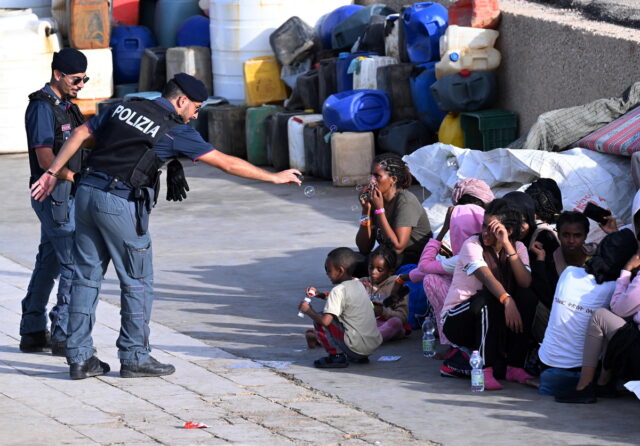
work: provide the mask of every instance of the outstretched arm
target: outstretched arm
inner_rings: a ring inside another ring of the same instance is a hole
[[[43,174],[31,187],[31,194],[33,198],[39,201],[43,201],[53,190],[57,182],[57,177],[63,168],[67,163],[80,148],[82,143],[91,136],[91,130],[86,123],[74,129],[69,139],[65,142],[57,155],[48,168],[48,172],[52,172],[55,176],[48,173]]]
[[[218,150],[212,150],[198,159],[200,161],[217,168],[229,174],[245,178],[260,180],[277,184],[292,183],[300,185],[301,182],[297,175],[302,175],[297,169],[290,169],[274,173],[265,170],[255,166],[248,162],[240,158],[225,154]]]

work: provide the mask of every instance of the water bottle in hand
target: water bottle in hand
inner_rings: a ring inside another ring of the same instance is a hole
[[[305,302],[310,303],[311,303],[311,298],[309,297],[305,297],[304,300]],[[298,313],[298,317],[303,318],[304,318],[304,312],[303,314],[300,310]]]
[[[473,351],[470,360],[470,364],[472,368],[471,373],[471,388],[472,392],[480,392],[484,391],[484,380],[483,363],[483,359],[478,351]]]
[[[422,328],[423,332],[422,343],[422,347],[424,356],[430,358],[434,357],[436,353],[435,349],[436,345],[435,336],[435,324],[432,317],[426,317],[423,323]]]

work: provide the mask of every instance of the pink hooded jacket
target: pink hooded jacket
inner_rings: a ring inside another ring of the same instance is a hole
[[[446,261],[452,265],[453,269],[448,270],[443,266],[443,262],[436,259],[442,243],[434,238],[430,239],[423,251],[417,268],[408,273],[412,282],[420,282],[426,274],[439,274],[452,275],[455,268],[455,260],[464,242],[470,237],[481,232],[484,216],[484,209],[476,205],[470,204],[456,206],[452,213],[450,223],[450,238],[452,251],[455,256]]]

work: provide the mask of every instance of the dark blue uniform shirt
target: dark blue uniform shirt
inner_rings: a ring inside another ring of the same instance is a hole
[[[55,116],[50,104],[44,101],[38,100],[30,103],[26,111],[25,117],[28,145],[30,149],[46,147],[53,148],[55,137]],[[53,92],[48,83],[42,89],[42,90],[60,100],[59,108],[66,111],[71,104],[67,101],[62,100]]]
[[[186,124],[180,124],[171,129],[154,147],[157,156],[163,161],[182,155],[196,161],[201,157],[215,149],[207,142],[201,136],[194,128]],[[100,126],[111,114],[112,108],[105,112],[92,118],[87,122],[92,132]],[[157,104],[170,111],[175,112],[175,108],[166,98],[159,98],[154,100]]]

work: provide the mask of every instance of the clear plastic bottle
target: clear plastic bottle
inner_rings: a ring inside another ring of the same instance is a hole
[[[483,359],[477,350],[473,352],[470,358],[470,364],[472,368],[471,373],[471,388],[472,392],[480,392],[484,391],[484,380],[483,363]]]
[[[430,358],[434,357],[436,353],[435,349],[436,345],[435,338],[435,324],[432,317],[426,317],[423,323],[422,328],[423,332],[422,343],[422,347],[424,356]]]

